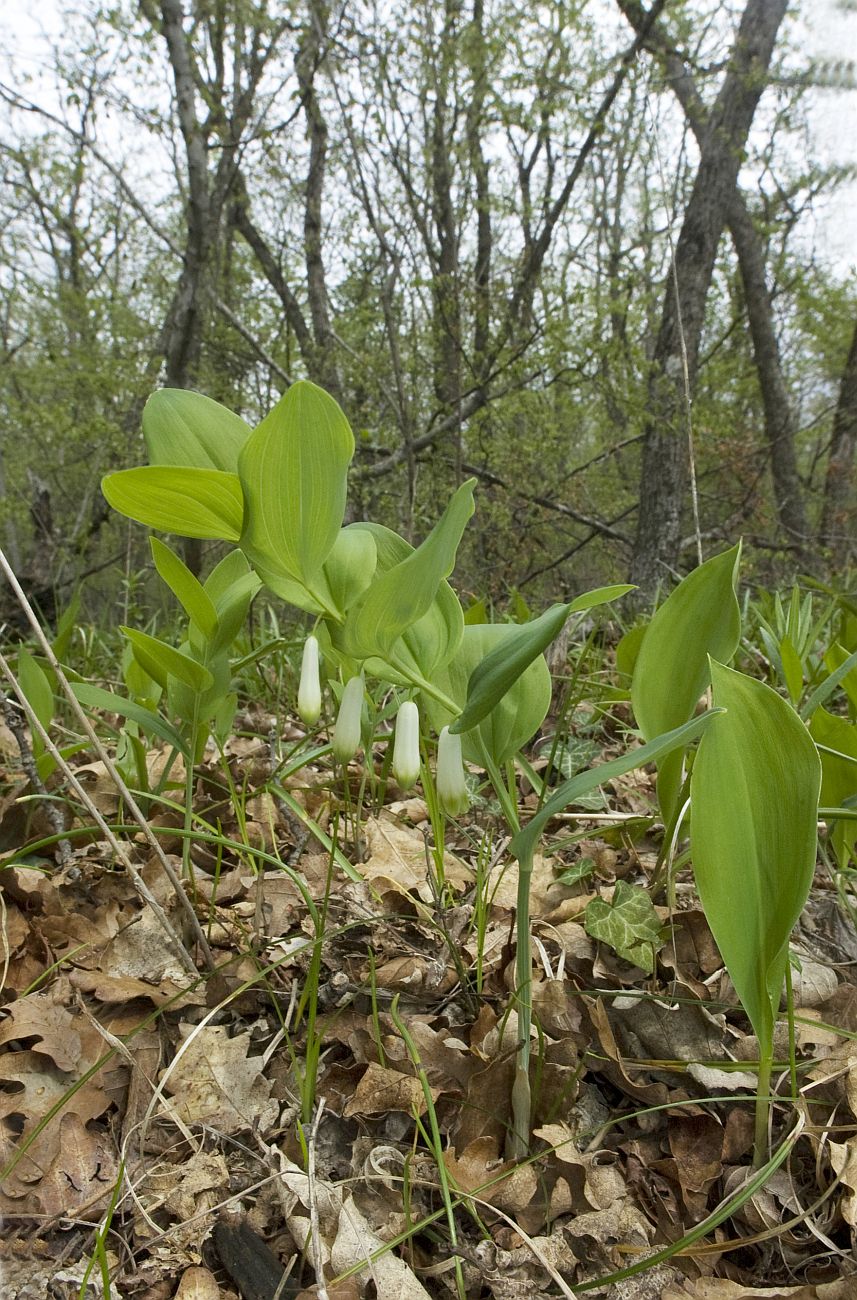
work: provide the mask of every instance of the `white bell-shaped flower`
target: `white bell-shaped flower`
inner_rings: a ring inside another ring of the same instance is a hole
[[[420,772],[419,718],[417,703],[411,701],[405,701],[399,708],[396,724],[392,764],[392,769],[399,786],[404,790],[410,789],[418,779]]]
[[[319,666],[319,644],[316,636],[308,635],[304,644],[298,694],[298,715],[306,726],[311,727],[317,722],[320,715],[322,700]]]
[[[470,801],[465,778],[460,735],[451,733],[446,726],[441,729],[438,743],[436,777],[436,789],[443,810],[450,816],[460,815],[468,809]]]
[[[344,688],[332,740],[332,748],[335,759],[342,764],[347,764],[356,754],[360,747],[361,739],[361,725],[364,688],[364,678],[361,674],[348,680]]]

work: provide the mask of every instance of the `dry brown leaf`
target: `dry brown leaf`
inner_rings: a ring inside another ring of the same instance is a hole
[[[342,1199],[336,1235],[330,1251],[330,1265],[335,1274],[340,1274],[363,1261],[367,1261],[372,1254],[383,1247],[384,1243],[374,1232],[350,1195]],[[385,1300],[430,1300],[429,1294],[423,1287],[407,1264],[390,1251],[367,1263],[361,1275],[374,1280],[377,1295]]]
[[[662,1300],[855,1300],[855,1281],[853,1277],[814,1285],[778,1286],[770,1287],[754,1284],[749,1287],[731,1280],[714,1278],[685,1279],[668,1285],[663,1293]]]
[[[380,889],[415,895],[427,903],[433,903],[433,893],[427,877],[429,866],[426,839],[421,832],[384,817],[367,819],[365,833],[369,854],[368,860],[358,868],[365,880]],[[472,873],[450,852],[444,855],[444,871],[447,882],[461,891],[472,884]]]
[[[354,1093],[344,1110],[345,1116],[364,1115],[382,1115],[392,1111],[423,1114],[427,1108],[422,1087],[418,1079],[395,1070],[370,1062]],[[435,1101],[440,1094],[440,1089],[432,1088],[431,1093]]]
[[[251,1035],[245,1032],[230,1037],[226,1027],[208,1025],[197,1032],[193,1026],[182,1026],[181,1033],[188,1044],[168,1077],[167,1090],[174,1099],[173,1105],[179,1117],[187,1124],[204,1123],[223,1133],[236,1133],[242,1130],[258,1128],[263,1132],[273,1124],[278,1114],[278,1105],[271,1097],[271,1085],[261,1073],[261,1061],[248,1055],[252,1045]]]

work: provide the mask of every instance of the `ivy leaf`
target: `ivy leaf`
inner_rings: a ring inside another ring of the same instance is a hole
[[[652,973],[654,965],[654,954],[665,944],[670,928],[663,926],[647,892],[641,887],[619,880],[615,888],[611,904],[600,898],[591,900],[584,914],[584,926],[590,936],[609,945],[620,956],[648,974]]]

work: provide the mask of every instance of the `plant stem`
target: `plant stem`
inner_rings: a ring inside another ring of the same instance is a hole
[[[755,1116],[754,1151],[753,1167],[759,1169],[765,1164],[767,1157],[768,1135],[768,1122],[770,1110],[770,1088],[773,1060],[773,1050],[767,1050],[762,1054],[760,1044],[760,1058],[757,1087]]]

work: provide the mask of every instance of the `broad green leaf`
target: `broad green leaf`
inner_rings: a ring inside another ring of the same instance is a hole
[[[217,615],[213,602],[199,581],[175,552],[155,537],[150,537],[150,544],[157,571],[179,601],[190,619],[208,639],[213,635],[217,625]]]
[[[156,735],[183,755],[188,756],[187,747],[179,732],[160,716],[141,705],[104,689],[87,683],[72,683],[72,690],[79,702],[87,707],[118,714],[135,722],[148,734]]]
[[[820,755],[822,768],[821,803],[828,806],[840,806],[857,795],[857,724],[819,708],[813,715],[810,724],[810,733],[816,744],[825,746]],[[857,844],[857,824],[843,819],[833,822],[830,831],[830,838],[840,867],[845,867]]]
[[[324,572],[335,607],[344,614],[371,583],[377,567],[377,549],[374,538],[369,530],[359,525],[353,525],[340,530],[324,565]]]
[[[616,668],[618,672],[630,678],[633,674],[641,645],[648,628],[648,623],[636,623],[621,638],[616,648]]]
[[[232,411],[202,394],[189,390],[164,388],[149,396],[143,411],[143,432],[151,465],[176,466],[237,472],[239,452],[251,433],[251,427]]]
[[[102,491],[109,504],[117,511],[147,526],[175,535],[237,542],[242,534],[243,501],[239,479],[233,474],[216,470],[163,466],[149,466],[120,471],[107,475],[102,481]]]
[[[783,986],[790,935],[806,901],[813,877],[817,843],[816,825],[821,769],[818,753],[809,732],[789,704],[768,686],[711,660],[711,672],[715,703],[726,710],[707,731],[696,754],[691,781],[691,848],[695,878],[706,917],[737,992],[758,1037],[763,1056],[770,1053],[777,1010]]]
[[[631,689],[632,706],[640,729],[646,741],[675,728],[691,718],[699,700],[709,683],[708,655],[722,662],[730,660],[740,639],[740,611],[735,591],[741,544],[709,560],[685,577],[653,616],[637,655]],[[676,810],[681,781],[683,754],[675,750],[659,768],[658,794],[663,816],[668,823]]]
[[[351,609],[343,629],[342,646],[345,653],[358,660],[374,657],[389,659],[395,643],[402,634],[428,612],[443,581],[452,572],[458,546],[466,524],[473,512],[473,488],[476,480],[470,478],[457,489],[439,520],[421,545],[403,560],[385,572],[380,572]]]
[[[539,838],[550,820],[584,795],[615,778],[635,769],[660,760],[675,750],[682,751],[703,733],[720,711],[712,710],[669,732],[625,753],[618,758],[576,775],[561,785],[525,827],[515,835],[509,846],[512,854],[522,862],[531,861]]]
[[[647,974],[651,974],[654,967],[654,953],[663,946],[669,936],[669,928],[663,926],[646,889],[619,879],[610,903],[601,898],[591,899],[584,912],[584,928],[590,936],[609,945],[619,956],[637,966]]]
[[[299,582],[312,594],[324,562],[332,549],[342,526],[347,492],[347,470],[354,451],[354,441],[349,424],[335,400],[309,381],[297,381],[250,436],[239,457],[239,473],[245,498],[245,515],[241,546],[248,558],[274,590],[277,577]]]
[[[474,670],[469,680],[465,707],[462,714],[449,728],[454,733],[461,733],[473,727],[487,716],[525,668],[542,653],[559,634],[570,616],[618,598],[634,588],[630,584],[600,588],[583,594],[570,603],[554,605],[536,619],[513,627],[511,633]]]
[[[135,656],[146,672],[159,684],[166,688],[170,675],[198,692],[206,691],[213,684],[213,677],[208,669],[174,647],[154,637],[135,629],[121,626],[120,630],[130,642]]]
[[[474,727],[462,733],[462,752],[467,761],[482,766],[485,752],[498,767],[531,739],[544,719],[550,704],[551,678],[544,658],[539,656],[524,669],[490,712]],[[464,627],[460,646],[450,661],[432,674],[432,683],[462,707],[467,696],[467,685],[476,666],[493,652],[500,651],[520,630],[515,624],[477,624]],[[434,729],[439,731],[455,717],[430,696],[424,694],[425,709]]]

